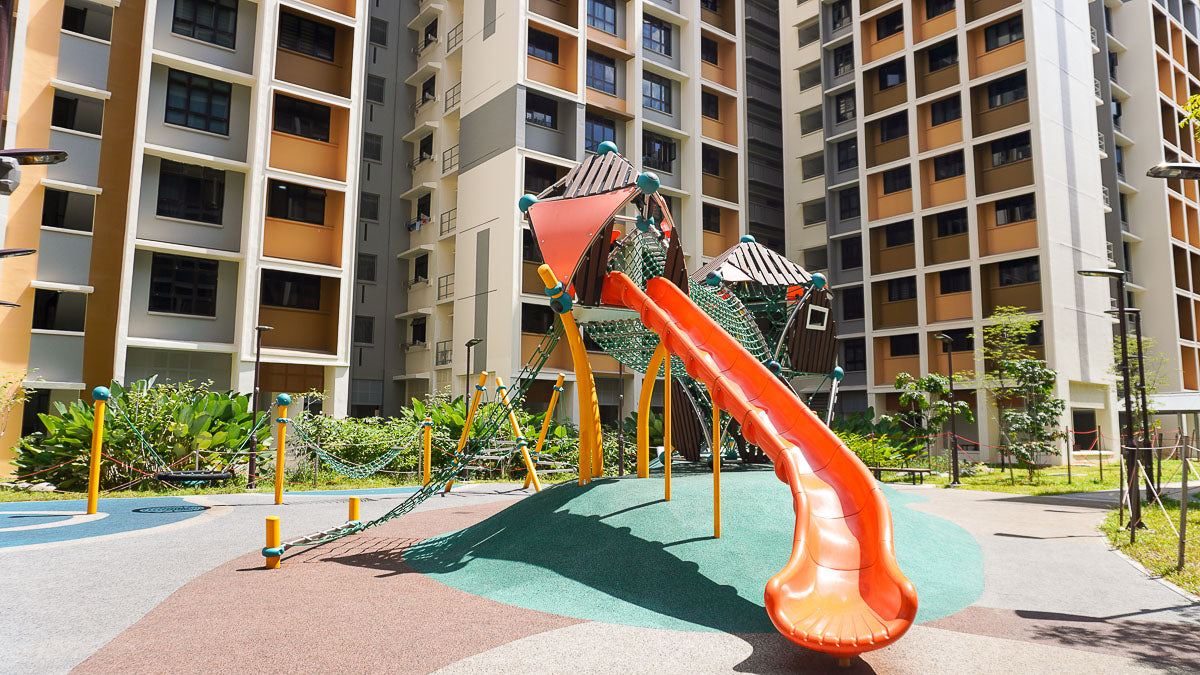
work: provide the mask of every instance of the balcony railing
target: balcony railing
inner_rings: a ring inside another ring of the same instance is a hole
[[[452,346],[452,340],[444,340],[436,343],[435,348],[435,366],[442,366],[451,364]]]
[[[412,106],[412,111],[414,115],[417,115],[424,107],[428,103],[436,101],[437,99],[436,95],[423,95],[414,102]]]
[[[427,161],[431,161],[433,159],[432,155],[426,154],[423,153],[409,162],[407,167],[411,170],[414,170],[421,164]]]
[[[1099,151],[1102,153],[1107,154],[1106,147],[1106,141],[1105,136],[1103,132],[1098,132],[1098,141]]]
[[[1099,79],[1094,78],[1094,94],[1097,99],[1103,99],[1101,84]]]
[[[457,208],[445,211],[439,216],[439,236],[444,236],[454,231],[456,227],[456,214]]]
[[[458,106],[461,98],[461,82],[456,84],[446,91],[444,111],[447,112]]]
[[[461,46],[463,37],[463,23],[460,23],[449,31],[446,38],[446,52],[449,53]]]
[[[1110,191],[1107,186],[1101,186],[1102,194],[1103,205],[1107,208],[1111,209],[1111,200]]]
[[[439,276],[437,287],[437,300],[443,300],[452,297],[454,293],[455,287],[454,272],[440,277]]]
[[[459,146],[456,145],[444,151],[442,155],[442,169],[443,173],[451,171],[458,167],[459,153]]]
[[[439,42],[436,36],[426,36],[423,40],[416,45],[412,50],[413,56],[419,56],[429,47]]]
[[[1091,26],[1090,29],[1091,40],[1094,47],[1099,48],[1098,32],[1095,26]]]

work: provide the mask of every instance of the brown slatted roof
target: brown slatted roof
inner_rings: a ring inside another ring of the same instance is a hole
[[[792,286],[807,283],[812,276],[798,264],[756,242],[750,241],[740,243],[719,255],[692,274],[691,278],[697,282],[702,281],[709,272],[716,271],[721,275],[723,280],[730,283],[755,282],[764,286]]]
[[[603,154],[591,155],[568,173],[565,180],[563,198],[571,198],[592,195],[610,191],[635,184],[637,173],[632,164],[615,152],[610,152]]]

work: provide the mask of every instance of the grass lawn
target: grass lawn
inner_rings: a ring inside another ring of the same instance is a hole
[[[1129,544],[1129,531],[1118,525],[1118,511],[1111,512],[1102,523],[1101,528],[1113,546],[1141,564],[1152,574],[1157,575],[1194,594],[1200,594],[1200,504],[1193,501],[1188,510],[1187,537],[1194,539],[1188,542],[1183,570],[1177,570],[1178,538],[1172,526],[1179,527],[1180,504],[1175,500],[1163,499],[1163,505],[1166,510],[1166,516],[1157,503],[1145,503],[1142,508],[1142,519],[1148,528],[1138,531],[1135,544]]]
[[[977,475],[962,477],[962,489],[968,489],[1030,495],[1049,495],[1114,489],[1118,487],[1118,465],[1105,462],[1103,469],[1103,480],[1100,479],[1100,467],[1096,465],[1073,465],[1071,469],[1071,480],[1069,484],[1066,466],[1047,467],[1036,471],[1031,482],[1026,470],[1019,468],[1001,470],[998,466],[983,466]],[[1177,460],[1165,460],[1162,464],[1162,482],[1179,482],[1181,474],[1181,462]],[[950,480],[947,475],[931,475],[925,477],[925,483],[946,486]],[[908,475],[896,473],[884,473],[884,481],[891,483],[907,483]]]

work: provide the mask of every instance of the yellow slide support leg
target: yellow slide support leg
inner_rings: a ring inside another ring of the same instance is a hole
[[[649,424],[652,394],[658,378],[658,372],[667,356],[666,348],[660,341],[648,364],[643,380],[638,409],[637,450],[637,474],[639,478],[647,478],[649,474]]]
[[[552,417],[559,395],[563,390],[564,375],[560,373],[557,378],[538,438],[536,444],[534,451],[534,456],[540,456],[548,431],[548,427]],[[528,488],[532,481],[531,476],[536,474],[527,474],[523,488]]]
[[[527,486],[530,479],[536,492],[540,492],[541,484],[536,473],[536,467],[533,463],[528,446],[528,441],[524,436],[514,411],[508,402],[506,388],[500,377],[496,375],[497,391],[500,402],[508,411],[508,418],[522,455],[523,462],[527,471]]]
[[[276,451],[274,485],[274,504],[283,505],[284,479],[284,473],[286,466],[286,428],[290,396],[286,394],[280,394],[277,398],[278,415],[277,420]]]
[[[474,417],[477,411],[482,394],[486,389],[486,384],[488,372],[484,371],[480,375],[464,424],[464,428],[457,446],[455,457],[457,458],[462,452],[467,442]],[[453,479],[451,479],[444,488],[444,492],[449,492],[453,484]]]
[[[672,455],[671,422],[672,392],[671,361],[668,357],[665,361],[664,404],[664,441],[665,501],[671,501],[671,461]]]
[[[431,471],[432,449],[431,443],[432,437],[432,419],[427,416],[423,422],[423,454],[422,459],[423,485],[427,485],[431,479]]]
[[[93,390],[94,404],[93,429],[89,469],[89,476],[86,511],[88,515],[96,515],[98,508],[98,492],[99,488],[104,424],[107,398],[111,395],[109,389],[105,387],[97,387]]]
[[[713,415],[712,420],[713,431],[712,450],[714,498],[714,538],[721,538],[721,517],[720,484],[721,459],[720,442],[721,435],[720,426],[720,410],[713,399],[712,404]]]

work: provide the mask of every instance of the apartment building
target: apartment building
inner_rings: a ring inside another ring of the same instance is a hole
[[[22,305],[0,315],[4,370],[28,370],[27,384],[35,390],[20,424],[10,424],[4,448],[56,400],[74,400],[96,385],[157,375],[160,381],[211,380],[215,388],[252,389],[258,325],[273,329],[261,333],[263,392],[324,390],[330,409],[345,410],[349,397],[350,323],[367,23],[367,0],[54,0],[22,6],[17,16],[6,146],[66,149],[70,159],[61,165],[26,168],[22,185],[8,203],[4,246],[37,248],[38,253],[3,265],[0,295]]]
[[[408,242],[398,255],[405,266],[406,306],[391,318],[400,325],[400,344],[384,346],[403,350],[402,367],[385,375],[398,403],[434,391],[466,392],[468,348],[473,372],[485,369],[505,375],[518,373],[554,320],[536,272],[540,255],[516,202],[521,194],[542,192],[604,141],[613,141],[639,169],[657,172],[694,268],[733,245],[748,228],[749,191],[762,189],[747,168],[748,64],[744,36],[751,26],[770,45],[771,29],[733,0],[544,0],[460,2],[419,2],[417,15],[406,23],[418,45],[416,63],[402,81],[414,92],[413,111],[400,138],[410,145],[411,188],[393,197],[406,209]],[[635,386],[631,372],[621,382],[615,360],[593,357],[603,418],[614,422],[620,393],[631,402]],[[557,371],[571,373],[569,354],[563,346],[553,354],[530,398],[534,405],[546,399]],[[766,88],[772,77],[768,63],[756,86]],[[574,415],[573,383],[568,378],[567,409]],[[770,124],[770,99],[755,117]],[[760,136],[757,147],[769,156]]]
[[[1104,103],[1093,77],[1090,4],[1024,0],[805,0],[781,10],[781,32],[800,42],[784,56],[784,134],[787,168],[788,254],[819,258],[820,233],[826,236],[831,287],[835,289],[841,364],[846,370],[840,406],[844,413],[871,407],[880,414],[900,408],[893,383],[897,373],[947,372],[950,357],[956,371],[985,368],[972,342],[998,306],[1019,306],[1040,321],[1034,347],[1058,373],[1057,394],[1068,402],[1067,423],[1083,429],[1096,425],[1111,437],[1116,419],[1112,387],[1109,290],[1101,280],[1078,278],[1076,269],[1109,265],[1107,221],[1111,191],[1104,188],[1097,108]],[[977,381],[957,392],[974,408],[976,423],[959,423],[959,433],[980,443],[966,449],[981,460],[995,457],[988,446],[1000,444],[995,409]]]

